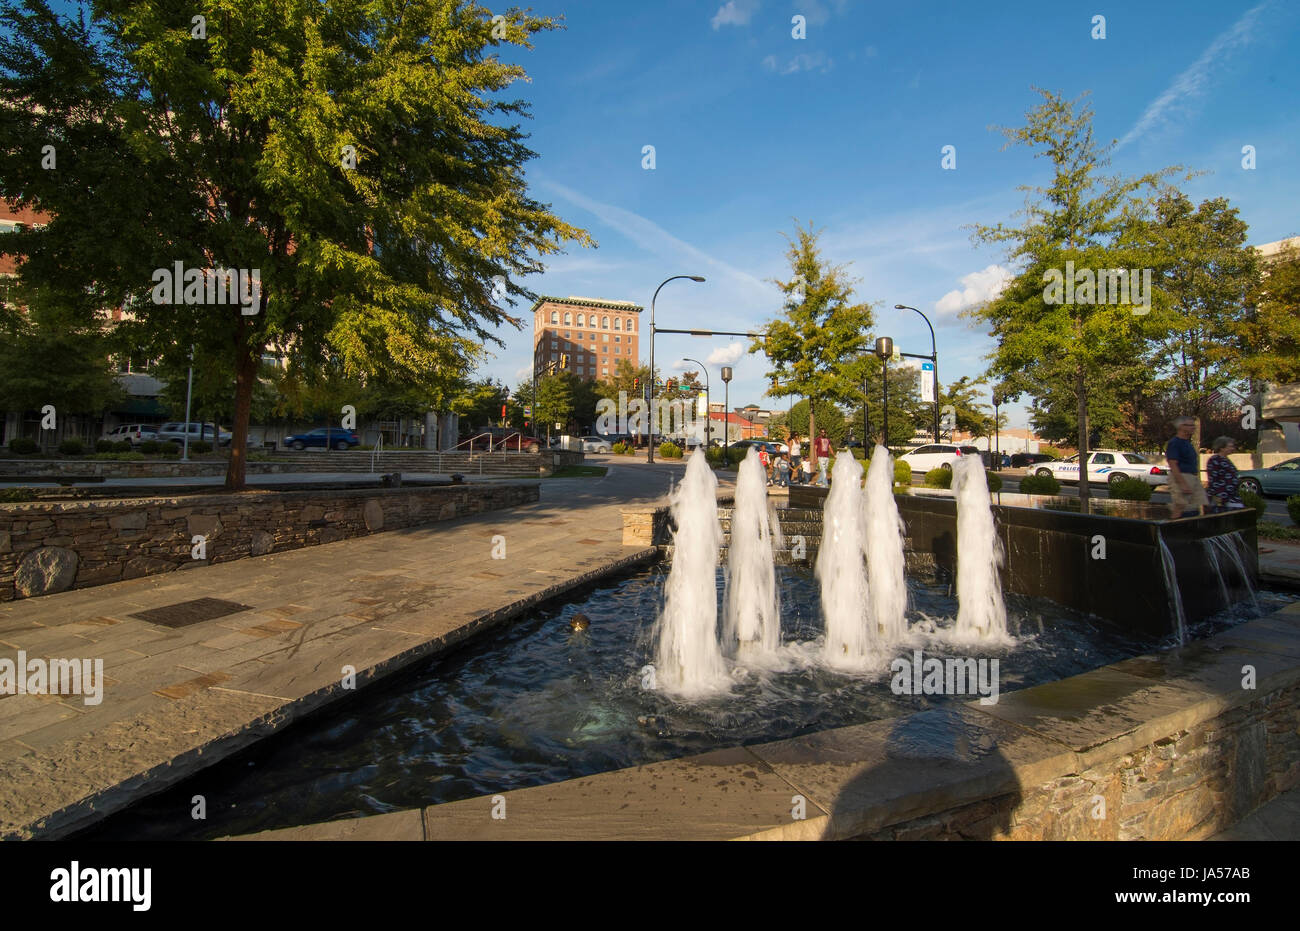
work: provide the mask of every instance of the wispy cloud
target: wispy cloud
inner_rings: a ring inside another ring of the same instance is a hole
[[[989,301],[999,296],[1014,276],[1010,271],[997,264],[992,264],[982,270],[965,275],[960,279],[961,289],[947,292],[935,304],[935,310],[941,315],[952,315],[966,309]]]
[[[595,200],[562,184],[548,179],[538,178],[538,185],[559,197],[593,214],[606,224],[644,249],[662,257],[677,259],[688,259],[702,272],[710,270],[765,295],[771,296],[772,288],[753,275],[712,256],[673,235],[652,221],[629,210]]]
[[[783,64],[779,60],[775,55],[768,55],[763,60],[763,67],[770,71],[775,72],[783,76],[800,72],[817,71],[824,73],[830,70],[834,62],[822,51],[811,53],[799,53]]]
[[[711,21],[712,29],[718,30],[725,25],[747,25],[759,6],[758,0],[729,0],[717,10]]]
[[[1175,112],[1188,110],[1192,100],[1204,94],[1211,83],[1215,71],[1226,63],[1233,53],[1253,42],[1257,38],[1261,12],[1272,4],[1272,0],[1265,0],[1248,11],[1229,29],[1217,37],[1197,60],[1177,77],[1170,86],[1149,105],[1135,124],[1119,142],[1116,149],[1121,148],[1168,121]]]

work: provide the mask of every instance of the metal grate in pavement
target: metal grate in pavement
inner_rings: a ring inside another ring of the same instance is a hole
[[[201,598],[134,613],[129,616],[151,623],[171,628],[178,628],[254,609],[250,606],[213,598]]]

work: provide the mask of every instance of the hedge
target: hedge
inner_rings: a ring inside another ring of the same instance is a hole
[[[1060,483],[1053,475],[1026,475],[1020,480],[1019,487],[1021,493],[1027,494],[1056,495],[1060,493]]]
[[[1146,481],[1134,478],[1126,478],[1116,482],[1108,482],[1108,497],[1112,499],[1136,501],[1149,501],[1152,495],[1153,487]]]
[[[925,486],[930,487],[947,489],[951,487],[952,477],[952,469],[936,468],[925,473],[924,482]]]

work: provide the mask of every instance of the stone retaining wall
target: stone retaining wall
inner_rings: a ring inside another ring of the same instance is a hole
[[[250,491],[244,493],[0,505],[0,601],[29,597],[291,549],[511,507],[538,500],[539,485],[494,483],[453,486],[281,491]],[[205,559],[196,559],[194,537],[204,537]]]

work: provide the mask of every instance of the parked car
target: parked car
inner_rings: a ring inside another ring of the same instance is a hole
[[[160,425],[153,439],[163,442],[175,442],[182,445],[188,437],[190,444],[201,441],[211,442],[219,446],[228,446],[232,438],[232,433],[219,429],[214,423],[184,422],[170,422]]]
[[[128,442],[135,446],[142,442],[156,438],[157,425],[136,423],[120,425],[101,435],[100,439],[113,442]]]
[[[612,445],[610,441],[604,437],[593,435],[579,437],[580,448],[583,452],[608,453],[612,452]]]
[[[775,440],[762,439],[758,438],[752,438],[750,439],[745,439],[730,444],[730,449],[746,449],[751,446],[762,449],[766,449],[769,454],[783,453],[788,452],[788,445]]]
[[[966,455],[981,456],[981,451],[975,446],[962,446],[947,444],[929,444],[900,455],[896,461],[907,463],[913,472],[927,472],[935,468],[952,469],[953,463],[959,456]]]
[[[1089,453],[1088,468],[1089,484],[1115,483],[1125,478],[1139,479],[1155,486],[1168,483],[1168,470],[1135,452],[1112,450],[1097,450]],[[1040,476],[1051,475],[1063,482],[1079,482],[1079,455],[1039,465],[1032,468],[1033,473]]]
[[[301,450],[309,447],[330,448],[338,450],[345,450],[360,445],[360,439],[354,431],[337,428],[318,428],[307,432],[287,437],[284,442],[290,449]]]
[[[1011,456],[1010,465],[1014,468],[1029,467],[1042,463],[1055,461],[1056,457],[1043,453],[1026,453],[1016,453]]]
[[[1239,471],[1239,491],[1257,494],[1287,496],[1300,493],[1300,456],[1283,462],[1266,469]]]

